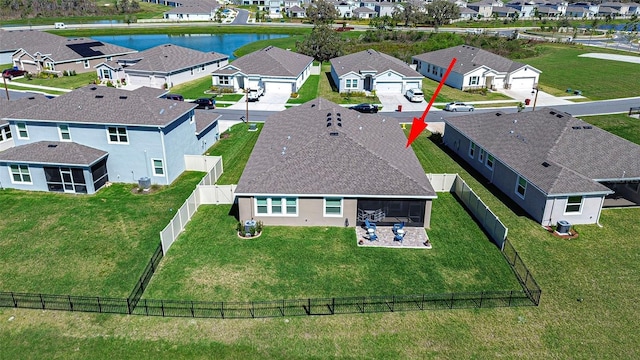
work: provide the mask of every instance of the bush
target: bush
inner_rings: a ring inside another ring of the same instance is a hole
[[[114,87],[114,84],[110,81],[112,80],[108,80],[106,84],[107,87]]]
[[[293,98],[298,98],[299,96],[300,95],[296,92],[292,92],[294,93],[291,93],[290,97]]]
[[[227,93],[233,93],[235,92],[233,88],[230,87],[216,86],[215,85],[210,87],[210,91],[220,93],[218,94]]]

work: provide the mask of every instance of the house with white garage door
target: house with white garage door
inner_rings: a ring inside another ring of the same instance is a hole
[[[228,63],[228,55],[212,52],[203,52],[171,44],[164,44],[143,51],[119,57],[110,62],[104,62],[96,66],[97,75],[102,82],[119,80],[131,85],[167,89],[186,82],[209,76],[212,72]]]
[[[229,87],[236,91],[240,89],[247,89],[261,87],[268,93],[274,92],[289,93],[298,92],[301,87],[311,74],[311,69],[313,62],[313,57],[271,46],[262,49],[241,57],[213,72],[212,81],[213,86]]]
[[[394,57],[371,49],[331,59],[331,76],[340,93],[352,91],[375,91],[379,93],[387,93],[402,94],[411,88],[422,88],[422,82],[423,76],[412,68],[410,65]]]
[[[471,90],[480,88],[497,89],[529,90],[535,87],[538,82],[541,71],[529,65],[517,62],[476,47],[465,45],[458,46],[413,56],[412,58],[418,72],[434,81],[440,81],[453,58],[457,59],[454,67],[444,84],[462,90]]]

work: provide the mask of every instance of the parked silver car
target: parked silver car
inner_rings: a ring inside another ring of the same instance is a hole
[[[474,106],[470,104],[466,104],[462,102],[453,102],[446,104],[445,109],[443,110],[455,112],[460,111],[474,111]]]
[[[411,102],[420,102],[424,101],[424,94],[421,89],[415,88],[411,89],[408,89],[405,94],[405,97]]]

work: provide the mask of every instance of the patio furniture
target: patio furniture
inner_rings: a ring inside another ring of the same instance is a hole
[[[405,232],[403,229],[398,229],[395,233],[394,237],[394,241],[400,241],[402,244],[403,240],[403,239],[406,233]]]
[[[392,229],[394,234],[397,234],[398,230],[403,229],[404,227],[404,221],[400,223],[396,223],[393,225],[393,229]]]
[[[377,227],[375,223],[369,221],[369,219],[365,219],[365,226],[368,232],[369,231],[372,229],[373,229],[374,233],[377,229]]]
[[[378,237],[375,232],[370,232],[369,235],[369,239],[370,241],[374,241],[378,240]]]

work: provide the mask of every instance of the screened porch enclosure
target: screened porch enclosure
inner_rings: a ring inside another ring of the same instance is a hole
[[[382,226],[391,226],[396,223],[404,222],[406,226],[423,227],[425,222],[426,200],[421,200],[409,199],[405,200],[401,199],[394,200],[376,199],[360,199],[357,201],[358,215],[358,225],[361,225],[366,219]]]
[[[106,165],[106,159],[103,159],[88,169],[79,167],[47,166],[43,168],[47,184],[48,190],[54,192],[62,192],[83,194],[87,194],[90,190],[87,186],[88,183],[93,185],[94,192],[101,188],[108,180],[108,175]]]

